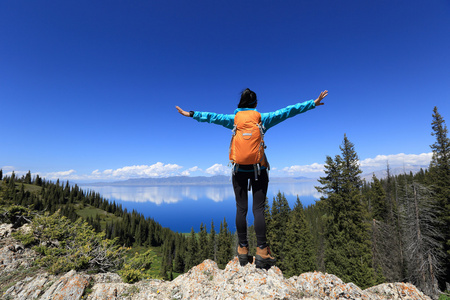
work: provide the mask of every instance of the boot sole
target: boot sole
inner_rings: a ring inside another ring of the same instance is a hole
[[[251,256],[244,254],[238,254],[238,256],[239,262],[241,266],[244,266],[249,263],[253,263],[253,256]]]
[[[265,269],[267,270],[274,266],[276,262],[276,259],[266,258],[268,259],[264,259],[260,256],[258,254],[255,258],[255,262],[256,268]]]

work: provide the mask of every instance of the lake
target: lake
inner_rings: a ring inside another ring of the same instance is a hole
[[[233,233],[235,229],[235,201],[233,189],[231,184],[205,185],[177,185],[155,186],[99,186],[79,185],[84,190],[93,190],[99,193],[103,198],[120,204],[130,212],[134,209],[146,217],[152,218],[163,226],[177,232],[190,232],[192,226],[196,232],[200,229],[200,223],[206,224],[209,232],[211,221],[214,221],[215,231],[219,231],[221,222],[225,217],[229,228]],[[304,207],[314,203],[320,198],[320,194],[313,187],[318,184],[317,180],[292,183],[269,183],[268,196],[270,206],[278,191],[284,193],[292,210],[298,194]],[[249,225],[253,224],[252,205],[252,196],[249,192],[249,212],[247,217]]]

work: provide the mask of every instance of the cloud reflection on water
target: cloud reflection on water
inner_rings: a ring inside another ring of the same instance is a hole
[[[83,189],[88,189],[93,190],[101,194],[103,198],[113,201],[115,200],[140,203],[150,202],[157,205],[177,203],[187,199],[196,201],[200,199],[207,199],[216,202],[221,202],[225,200],[234,200],[234,193],[230,182],[229,184],[206,186],[201,185],[169,186],[83,186]],[[321,195],[313,187],[318,184],[315,180],[310,182],[292,183],[270,183],[267,196],[270,203],[279,190],[287,196],[299,196],[302,201],[302,197],[306,197],[310,198],[319,199]]]
[[[130,202],[138,202],[142,203],[149,202],[159,205],[164,204],[176,203],[188,199],[195,201],[199,199],[206,198],[214,201],[215,202],[220,202],[227,198],[234,197],[234,193],[230,185],[218,185],[216,186],[85,186],[82,188],[93,190],[101,194],[103,198],[113,200],[118,200]]]
[[[307,182],[282,184],[280,183],[269,184],[268,198],[271,200],[271,197],[274,198],[279,191],[287,196],[299,196],[301,201],[303,197],[311,197],[315,199],[320,199],[321,195],[315,188],[315,186],[319,185],[317,181],[309,181]]]

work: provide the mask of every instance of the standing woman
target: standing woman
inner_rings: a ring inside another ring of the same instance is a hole
[[[258,166],[257,172],[255,165],[249,165],[241,164],[233,166],[233,171],[232,182],[235,194],[236,202],[236,226],[239,240],[238,251],[238,257],[242,267],[248,263],[248,254],[247,223],[246,219],[248,208],[248,196],[249,180],[252,191],[253,197],[253,203],[254,225],[257,241],[257,246],[255,259],[256,267],[268,269],[275,264],[276,259],[271,256],[270,250],[267,244],[265,218],[264,213],[266,197],[268,186],[268,170],[269,166],[265,155]],[[220,114],[209,112],[192,111],[188,112],[176,106],[179,113],[187,117],[191,117],[200,122],[206,122],[221,125],[229,129],[234,129],[235,125],[235,117],[237,113],[244,111],[256,111],[256,107],[258,103],[256,93],[247,88],[242,92],[238,107],[233,114]],[[328,91],[324,90],[316,100],[311,100],[291,105],[273,112],[260,114],[261,118],[262,135],[270,128],[289,118],[324,104],[320,102],[328,95]]]

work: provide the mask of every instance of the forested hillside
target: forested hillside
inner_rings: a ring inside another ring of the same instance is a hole
[[[450,143],[444,119],[435,107],[432,117],[432,135],[437,139],[431,146],[433,156],[429,169],[418,172],[392,176],[387,161],[386,168],[387,177],[379,179],[374,175],[370,183],[362,179],[356,147],[345,134],[338,154],[326,157],[325,174],[317,183],[317,189],[324,196],[313,205],[304,208],[299,198],[292,209],[281,191],[266,203],[266,220],[268,239],[273,253],[278,260],[277,265],[287,277],[315,270],[334,274],[346,282],[353,282],[364,289],[379,283],[404,281],[411,282],[432,298],[439,298],[439,291],[445,291],[450,273]],[[52,182],[44,180],[38,176],[32,177],[31,172],[18,179],[13,172],[11,176],[3,176],[0,169],[0,214],[2,222],[14,223],[15,228],[29,222],[40,224],[45,221],[55,225],[68,224],[63,222],[66,218],[81,229],[97,237],[98,244],[105,240],[105,248],[115,252],[104,265],[94,264],[88,260],[83,264],[71,266],[79,270],[117,270],[125,280],[132,282],[148,276],[170,279],[209,258],[223,268],[235,254],[236,240],[235,234],[231,233],[225,218],[217,229],[213,223],[208,233],[205,224],[200,224],[197,233],[194,227],[189,235],[176,233],[135,211],[130,212],[90,191],[83,191],[76,185],[72,186],[67,182]],[[34,237],[19,236],[25,244],[36,248],[43,257],[47,255],[57,256],[72,255],[61,250],[65,243],[43,245],[35,238],[40,234],[38,226],[34,226]],[[56,264],[50,259],[41,264],[56,273],[65,271],[64,265]],[[256,239],[252,225],[249,229],[250,250],[253,255],[256,247]],[[131,248],[140,250],[134,256],[126,251]],[[158,271],[153,271],[158,260]],[[157,261],[154,256],[156,252],[159,257]],[[80,217],[86,222],[77,221]]]
[[[13,223],[16,228],[33,220],[37,223],[47,222],[55,227],[63,227],[67,225],[66,219],[74,223],[78,220],[79,229],[92,230],[103,235],[98,238],[130,251],[121,251],[125,255],[131,256],[135,261],[149,256],[148,250],[153,251],[159,258],[154,261],[159,267],[155,274],[155,264],[143,263],[132,268],[126,260],[115,260],[113,265],[106,269],[97,271],[111,270],[115,271],[124,269],[133,274],[128,281],[134,281],[148,276],[166,279],[172,279],[174,275],[184,272],[208,258],[214,259],[223,268],[232,256],[232,236],[225,219],[220,225],[220,231],[215,235],[213,222],[210,233],[206,234],[206,227],[201,224],[198,243],[193,229],[190,237],[163,227],[151,218],[146,218],[141,214],[135,211],[130,212],[115,203],[102,198],[99,194],[92,191],[85,192],[76,185],[72,186],[67,182],[62,183],[47,181],[38,176],[32,177],[30,172],[18,179],[13,172],[11,176],[3,176],[0,169],[0,212],[1,222]],[[54,273],[67,271],[64,264],[52,265],[46,262],[45,267],[51,267]],[[22,241],[38,250],[39,246],[38,240],[28,241],[29,237],[20,237]],[[55,252],[46,249],[41,251],[42,255],[65,256],[59,250]],[[86,264],[71,266],[77,270],[82,270],[87,268]],[[139,251],[137,257],[132,256],[133,251]],[[52,248],[62,248],[60,243]],[[42,232],[35,232],[35,235],[42,235]],[[64,236],[74,237],[68,233]]]

